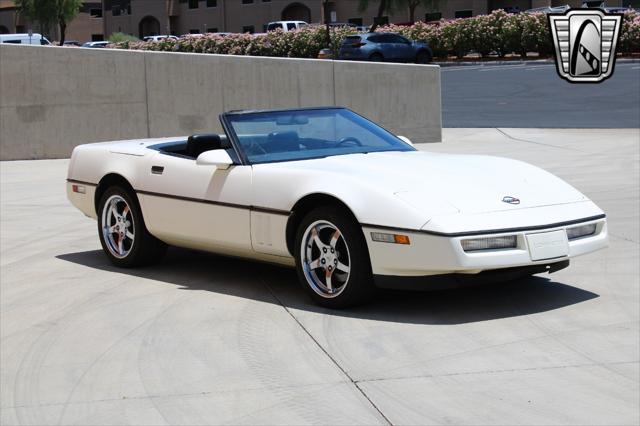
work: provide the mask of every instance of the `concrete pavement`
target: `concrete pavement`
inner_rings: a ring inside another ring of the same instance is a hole
[[[314,306],[298,286],[293,271],[250,262],[172,248],[162,265],[131,270],[115,270],[101,253],[94,222],[69,206],[63,191],[67,160],[0,162],[0,424],[617,424],[640,423],[639,259],[640,229],[640,131],[627,130],[444,129],[444,143],[419,146],[428,151],[502,155],[539,165],[567,180],[597,202],[608,213],[612,247],[572,261],[571,267],[549,276],[540,276],[505,285],[425,293],[386,292],[369,306],[345,311],[328,311]]]

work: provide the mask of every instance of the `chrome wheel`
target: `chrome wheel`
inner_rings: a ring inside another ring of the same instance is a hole
[[[305,278],[313,290],[319,295],[326,298],[334,298],[344,291],[348,283],[351,267],[349,249],[346,241],[337,226],[327,221],[319,220],[308,226],[302,237],[301,256],[301,264]]]
[[[132,250],[135,239],[135,226],[132,212],[130,207],[126,200],[120,195],[111,195],[104,204],[101,215],[101,219],[103,238],[107,248],[114,257],[121,259],[127,257]]]

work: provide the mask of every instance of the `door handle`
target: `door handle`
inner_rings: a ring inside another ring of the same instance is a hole
[[[163,173],[164,169],[164,167],[162,166],[155,166],[155,165],[151,167],[151,173],[154,174],[160,175]]]

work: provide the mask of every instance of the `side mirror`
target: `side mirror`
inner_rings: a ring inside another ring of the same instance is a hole
[[[218,169],[224,170],[229,168],[229,167],[233,162],[229,155],[224,149],[217,149],[203,152],[197,157],[196,162],[197,165],[205,165],[214,166]]]
[[[412,146],[414,145],[412,141],[408,138],[404,136],[396,136],[400,139],[406,143]]]

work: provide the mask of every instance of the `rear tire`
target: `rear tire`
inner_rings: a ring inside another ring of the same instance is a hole
[[[432,58],[429,52],[423,50],[423,51],[418,52],[416,58],[416,63],[419,64],[427,64],[431,62]]]
[[[370,55],[369,60],[373,62],[384,62],[384,58],[382,54],[378,53],[372,53],[374,54]]]
[[[162,258],[166,251],[167,245],[150,234],[146,228],[139,204],[136,196],[120,186],[112,186],[106,190],[100,199],[98,209],[98,233],[103,250],[109,259],[115,266],[128,268],[152,263]]]
[[[299,280],[314,302],[324,307],[338,309],[361,304],[369,299],[374,293],[371,265],[367,245],[361,227],[353,217],[337,207],[327,206],[314,209],[304,217],[297,230],[295,242],[295,252],[296,268]]]

